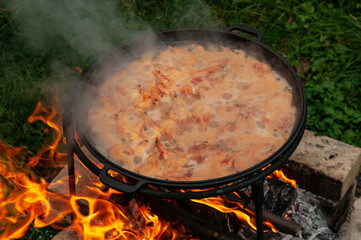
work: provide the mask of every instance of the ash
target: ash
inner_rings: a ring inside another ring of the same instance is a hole
[[[288,235],[283,235],[282,240],[295,240],[302,239],[313,240],[317,239],[322,240],[332,240],[336,238],[336,234],[329,228],[326,221],[322,216],[321,210],[319,208],[320,204],[319,197],[303,189],[297,188],[297,197],[286,213],[287,217],[286,218],[297,223],[301,225],[301,230],[299,236],[295,237]]]

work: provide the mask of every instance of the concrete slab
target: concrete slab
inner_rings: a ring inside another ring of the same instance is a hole
[[[325,136],[321,136],[313,132],[306,130],[302,139],[297,149],[289,159],[283,166],[285,170],[286,175],[296,180],[299,187],[336,202],[341,200],[349,189],[358,174],[361,164],[361,149]]]

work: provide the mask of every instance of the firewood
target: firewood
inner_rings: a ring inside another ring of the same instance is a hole
[[[177,207],[166,201],[159,199],[154,199],[149,202],[152,212],[160,217],[169,221],[179,221],[191,232],[195,235],[203,239],[216,240],[238,240],[243,239],[238,236],[234,234],[222,229],[217,226],[212,225],[205,221],[185,211],[181,207]]]
[[[277,230],[283,233],[290,234],[294,236],[298,235],[299,231],[300,231],[301,227],[300,225],[294,222],[288,220],[272,212],[263,209],[263,219],[273,224]],[[250,203],[245,205],[245,202],[235,195],[233,194],[228,194],[227,197],[230,201],[237,202],[246,207],[244,209],[248,209],[253,217],[255,217],[255,207],[254,205]]]

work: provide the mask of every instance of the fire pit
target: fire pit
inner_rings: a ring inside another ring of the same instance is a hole
[[[285,78],[292,90],[293,104],[296,108],[296,120],[292,132],[284,144],[271,155],[262,161],[242,171],[222,177],[197,181],[172,181],[141,175],[124,168],[105,156],[94,144],[84,121],[87,119],[89,108],[88,109],[89,93],[94,93],[104,79],[108,78],[122,67],[122,61],[150,50],[147,45],[143,44],[144,39],[139,40],[120,46],[113,52],[94,63],[82,74],[81,80],[74,89],[63,117],[64,133],[67,140],[70,183],[70,189],[74,189],[74,154],[79,158],[81,162],[101,180],[107,186],[122,192],[132,194],[134,193],[149,196],[170,199],[198,199],[230,193],[251,185],[252,189],[252,196],[255,207],[258,239],[263,239],[262,203],[263,199],[263,183],[265,178],[281,166],[295,150],[304,132],[306,117],[306,109],[305,96],[299,78],[289,64],[275,52],[262,44],[262,33],[258,31],[245,26],[235,25],[224,31],[197,29],[176,30],[158,33],[154,39],[157,45],[173,46],[186,42],[196,43],[202,45],[211,43],[224,47],[246,51],[251,56],[269,65],[274,72]],[[232,32],[236,30],[253,35],[257,39],[251,39]],[[91,156],[84,154],[85,149],[90,152]]]

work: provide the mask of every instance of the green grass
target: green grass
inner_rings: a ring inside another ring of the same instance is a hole
[[[43,228],[37,229],[35,228],[31,225],[26,233],[21,239],[24,240],[48,240],[53,238],[59,231],[54,229],[49,226]]]
[[[346,1],[328,2],[312,0],[308,1],[242,1],[238,0],[228,1],[217,0],[199,1],[158,1],[154,0],[146,1],[108,1],[115,4],[109,8],[99,5],[95,10],[90,8],[77,18],[82,19],[87,15],[96,17],[107,40],[113,44],[120,44],[131,36],[139,30],[150,28],[156,31],[180,28],[213,28],[224,29],[228,26],[235,24],[247,25],[264,32],[263,43],[282,55],[298,72],[304,83],[308,107],[307,124],[308,129],[348,143],[355,146],[361,147],[361,58],[361,3],[357,1]],[[9,1],[10,5],[6,5],[0,0],[0,139],[14,146],[27,146],[29,150],[36,152],[44,140],[43,124],[38,122],[30,124],[27,119],[39,100],[47,101],[50,97],[47,90],[56,84],[63,90],[70,87],[77,74],[73,67],[78,66],[84,68],[97,58],[95,54],[85,54],[80,49],[82,41],[92,43],[92,38],[76,40],[76,35],[64,36],[53,26],[40,47],[33,48],[34,43],[28,39],[28,34],[24,32],[18,19],[24,14],[16,3]],[[66,26],[79,30],[93,31],[92,27],[77,26],[84,21],[74,21]],[[111,15],[102,12],[112,7],[113,11]],[[79,1],[81,6],[91,5],[91,1],[81,5],[83,1]],[[69,19],[75,13],[69,9]],[[117,31],[126,30],[121,34]],[[121,25],[117,19],[121,19]]]

